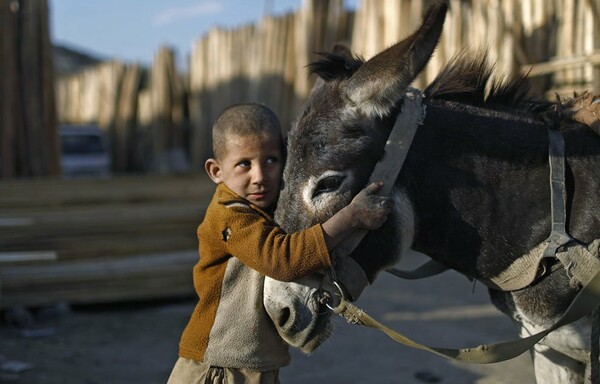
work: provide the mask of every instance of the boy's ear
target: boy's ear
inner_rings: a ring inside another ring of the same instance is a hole
[[[221,182],[222,182],[221,173],[221,169],[217,160],[213,158],[210,158],[206,160],[205,165],[205,169],[210,178],[217,184]]]

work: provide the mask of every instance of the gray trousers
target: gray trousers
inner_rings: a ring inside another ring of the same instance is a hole
[[[260,372],[242,369],[238,369],[212,366],[204,363],[180,357],[176,362],[169,378],[167,384],[279,384],[279,370]]]

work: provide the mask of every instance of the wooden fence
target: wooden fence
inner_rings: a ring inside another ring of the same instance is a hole
[[[115,171],[175,171],[185,169],[181,157],[189,158],[193,169],[203,168],[203,160],[210,155],[210,127],[216,116],[229,104],[245,101],[255,101],[264,103],[274,108],[286,128],[312,85],[304,70],[314,51],[324,50],[340,40],[348,40],[352,29],[352,13],[345,11],[342,0],[307,0],[299,12],[276,17],[266,17],[256,24],[229,30],[214,28],[195,43],[191,56],[189,74],[177,74],[173,50],[161,47],[150,70],[134,65],[110,62],[58,80],[57,85],[58,110],[61,121],[67,123],[84,123],[97,122],[113,137]]]
[[[189,159],[193,170],[201,169],[203,160],[210,155],[210,128],[215,118],[228,104],[245,101],[257,101],[271,106],[281,118],[284,127],[288,127],[311,88],[313,79],[307,77],[305,66],[316,58],[315,52],[326,50],[339,41],[350,43],[354,51],[366,59],[412,32],[420,24],[422,15],[433,0],[362,0],[355,11],[347,11],[342,0],[305,0],[297,13],[264,18],[255,24],[232,29],[213,29],[194,43],[187,75],[176,74],[173,52],[166,48],[160,50],[150,71],[133,65],[111,62],[57,82],[60,121],[77,123],[95,121],[112,133],[115,151],[115,170],[120,171],[173,171],[187,168],[182,158]],[[597,0],[505,0],[450,0],[450,8],[439,47],[425,70],[414,85],[424,87],[451,57],[464,48],[488,50],[500,73],[530,71],[540,92],[567,94],[588,89],[599,89],[600,19]]]
[[[587,89],[600,89],[600,77],[598,71],[600,67],[600,3],[596,0],[479,0],[475,1],[449,0],[450,7],[439,46],[424,72],[416,82],[421,87],[430,82],[450,58],[465,47],[474,50],[487,50],[499,73],[531,72],[531,76],[544,77],[537,82],[539,91],[552,95],[556,92],[566,95]],[[363,0],[357,11],[353,39],[353,49],[368,58],[410,33],[418,26],[421,20],[420,16],[433,0]],[[539,72],[536,67],[546,68]]]
[[[55,175],[59,173],[59,152],[56,128],[56,119],[52,52],[49,34],[47,1],[0,0],[0,177]]]

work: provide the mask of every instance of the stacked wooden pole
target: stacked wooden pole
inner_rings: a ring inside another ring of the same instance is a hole
[[[196,229],[202,218],[214,190],[214,185],[207,176],[200,175],[115,177],[107,180],[84,179],[80,180],[38,179],[0,181],[0,261],[5,260],[0,267],[2,307],[51,305],[58,302],[87,303],[175,296],[193,294],[192,267],[198,259]],[[56,260],[25,262],[30,255],[56,254]],[[21,261],[11,265],[9,260]]]
[[[449,59],[466,47],[475,50],[488,50],[491,61],[498,62],[497,67],[513,73],[516,69],[514,54],[514,41],[511,33],[514,14],[513,1],[481,1],[467,2],[459,0],[450,0],[450,6],[439,46],[425,70],[416,81],[415,85],[422,88],[432,81]],[[367,59],[410,34],[421,24],[423,12],[431,5],[432,0],[412,0],[384,1],[385,7],[377,0],[363,0],[357,10],[353,39],[353,49]]]
[[[177,170],[184,170],[185,166],[181,164],[179,169],[174,164],[177,151],[183,151],[183,129],[184,125],[183,96],[183,86],[176,67],[175,52],[171,48],[162,47],[155,56],[155,60],[151,72],[150,86],[152,109],[152,126],[150,138],[151,142],[151,169],[155,171],[166,172]]]
[[[139,65],[132,65],[126,67],[119,97],[116,118],[114,125],[114,132],[112,139],[113,169],[118,173],[145,169],[142,161],[137,154],[142,151],[142,147],[138,144],[138,140],[141,140],[141,135],[137,125],[138,99],[141,86],[143,71]]]
[[[27,0],[0,0],[0,95],[0,177],[56,175],[60,172],[58,158],[59,149],[57,137],[52,50],[50,41],[48,21],[48,5],[46,0],[35,1]]]
[[[266,104],[276,112],[286,130],[310,90],[313,81],[307,77],[306,65],[315,58],[314,52],[330,49],[335,41],[349,40],[349,33],[352,17],[344,10],[342,0],[331,0],[325,1],[305,0],[300,12],[274,17],[266,17],[255,25],[245,26],[233,30],[213,29],[195,43],[190,66],[190,113],[192,124],[190,151],[194,167],[198,170],[205,158],[211,155],[210,129],[217,116],[230,104],[242,102],[257,102]]]
[[[150,161],[171,148],[182,147],[191,160],[192,169],[201,169],[204,159],[211,155],[210,128],[220,112],[233,103],[252,101],[268,104],[280,116],[284,130],[288,128],[311,89],[314,79],[307,76],[306,65],[316,59],[315,52],[329,50],[335,42],[351,42],[353,50],[366,59],[412,33],[420,24],[424,12],[433,0],[361,0],[355,12],[346,11],[342,0],[304,0],[296,13],[273,17],[268,15],[256,24],[230,29],[214,28],[195,42],[191,56],[189,77],[176,76],[173,52],[165,48],[158,52],[148,83],[143,81],[144,71],[131,73],[128,66],[109,65],[113,72],[102,84],[92,78],[100,69],[91,70],[77,77],[77,81],[65,79],[59,86],[61,120],[74,122],[99,118],[98,106],[93,112],[89,104],[93,99],[92,94],[102,94],[104,98],[119,97],[119,103],[105,100],[104,112],[115,110],[118,117],[113,120],[106,118],[106,125],[115,132],[116,144],[115,169],[121,171],[140,170],[139,162]],[[594,58],[600,47],[600,22],[597,1],[593,0],[506,0],[449,0],[450,6],[440,44],[430,62],[414,85],[423,89],[452,57],[463,49],[485,50],[501,75],[531,69],[532,64],[551,61],[552,70],[540,75],[533,68],[536,84],[541,91],[570,91],[596,87],[600,70]],[[560,57],[574,57],[582,59],[563,71],[555,69],[564,63]],[[127,85],[114,86],[112,80],[125,82],[126,76],[131,76]],[[73,82],[68,88],[69,97],[65,97],[65,82]],[[173,170],[168,166],[154,168]],[[189,135],[184,133],[189,125]]]
[[[148,170],[163,172],[185,170],[185,165],[174,165],[174,156],[184,157],[184,130],[188,118],[185,111],[186,100],[183,81],[177,71],[174,51],[166,46],[157,52],[154,64],[148,76],[146,70],[136,64],[127,65],[112,61],[87,69],[80,73],[62,78],[58,83],[57,91],[61,121],[76,124],[97,123],[111,138],[115,173]],[[149,77],[149,81],[144,85],[144,77]]]
[[[532,0],[515,1],[486,0],[474,1],[450,0],[450,6],[441,41],[428,66],[414,84],[422,88],[430,82],[450,58],[464,48],[475,50],[486,50],[491,61],[496,63],[497,72],[502,75],[522,70],[526,72],[533,68],[532,75],[537,75],[535,64],[565,57],[578,57],[582,59],[570,65],[564,70],[558,70],[564,62],[560,61],[544,74],[553,76],[535,79],[540,91],[548,91],[549,98],[556,92],[565,95],[586,89],[598,89],[598,64],[594,58],[600,46],[600,14],[596,0],[560,0],[554,1]],[[357,10],[353,41],[354,50],[368,58],[409,34],[420,24],[422,14],[432,0],[363,0]],[[585,62],[585,57],[594,59]]]

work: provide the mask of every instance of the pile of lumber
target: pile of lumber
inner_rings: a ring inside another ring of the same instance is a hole
[[[80,303],[91,303],[171,297],[193,294],[192,267],[198,258],[196,231],[214,190],[214,184],[204,175],[171,175],[167,176],[125,176],[106,179],[64,180],[58,179],[0,180],[0,307],[52,305],[59,302]]]

